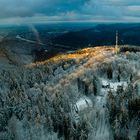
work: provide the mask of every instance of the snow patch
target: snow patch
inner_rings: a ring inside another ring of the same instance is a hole
[[[112,90],[117,91],[118,86],[123,86],[123,88],[126,88],[128,84],[127,83],[126,81],[114,82],[107,80],[103,79],[101,80],[102,84],[102,87],[107,89],[111,89]]]

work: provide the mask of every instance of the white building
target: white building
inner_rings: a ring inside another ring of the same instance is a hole
[[[85,96],[81,98],[72,106],[72,115],[75,121],[78,121],[79,120],[81,115],[88,113],[93,106],[93,103],[91,99]]]

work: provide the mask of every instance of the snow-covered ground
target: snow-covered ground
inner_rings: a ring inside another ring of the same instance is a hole
[[[121,86],[125,89],[128,85],[129,84],[125,81],[115,82],[109,80],[103,79],[101,79],[102,87],[103,85],[106,89],[110,89],[116,91],[119,86]],[[104,88],[103,87],[103,89],[104,89]]]
[[[46,135],[53,134],[54,130],[57,138],[57,134],[61,133],[62,140],[64,135],[71,139],[98,140],[111,140],[115,139],[115,130],[117,125],[121,126],[125,115],[127,121],[127,116],[129,111],[126,104],[131,101],[131,97],[123,95],[131,95],[133,92],[133,98],[135,93],[134,91],[130,93],[128,89],[123,93],[116,96],[117,88],[121,86],[125,89],[128,85],[126,81],[129,81],[131,73],[133,75],[132,80],[135,79],[136,72],[133,71],[134,67],[139,68],[139,60],[136,61],[137,65],[126,60],[128,56],[126,57],[116,56],[112,51],[112,49],[108,51],[104,48],[96,48],[92,49],[86,49],[78,54],[73,55],[69,54],[65,56],[57,57],[52,61],[39,63],[30,67],[17,68],[3,71],[0,71],[0,106],[5,105],[3,112],[0,116],[1,117],[0,124],[3,123],[3,119],[9,123],[4,126],[0,125],[3,129],[8,128],[5,133],[9,134],[9,128],[14,137],[20,129],[23,133],[18,133],[19,137],[27,132],[24,139],[28,139],[30,137],[37,136],[36,140],[40,139],[40,134],[36,136],[36,132],[40,132],[42,137],[42,133]],[[132,119],[135,123],[130,122],[130,127],[125,124],[123,128],[129,131],[129,133],[135,137],[138,130],[134,124],[138,124],[136,119]],[[108,80],[107,75],[107,71],[112,65],[116,78],[119,72],[121,81],[116,83],[117,80],[113,77],[115,79]],[[118,107],[112,122],[110,123],[112,105],[116,109],[115,107]],[[11,109],[14,115],[18,116],[14,118],[8,118],[10,115],[6,109]],[[119,122],[114,128],[113,126],[115,122]],[[69,65],[65,70],[64,64]],[[11,130],[14,127],[16,131]],[[112,94],[107,92],[110,90]],[[45,132],[48,128],[49,132]],[[83,135],[87,135],[86,139]],[[74,118],[76,123],[73,122]],[[27,125],[27,128],[23,127]],[[127,135],[123,136],[127,138]],[[60,137],[55,139],[61,139]],[[8,114],[8,116],[4,117]],[[23,138],[19,139],[23,140]]]
[[[106,107],[107,98],[108,90],[110,89],[106,88],[107,89],[102,88],[101,91],[101,93],[100,94],[96,96],[95,103],[94,107],[96,116],[95,116],[94,120],[95,118],[95,122],[94,126],[95,125],[94,127],[97,129],[94,129],[92,133],[92,138],[93,136],[94,140],[112,140],[113,138],[113,134],[111,132],[111,127],[109,121],[108,115],[108,111]],[[102,85],[107,86],[108,86],[109,83],[107,82],[109,81],[103,80],[102,81]]]
[[[111,129],[111,125],[110,124],[108,115],[109,111],[107,107],[106,108],[107,100],[108,91],[111,90],[116,92],[118,87],[121,86],[125,89],[128,85],[126,81],[114,82],[113,81],[101,78],[100,80],[102,85],[101,92],[99,95],[95,96],[95,101],[94,99],[95,104],[93,105],[92,101],[89,98],[85,97],[79,99],[76,103],[74,107],[75,121],[76,122],[80,121],[79,120],[80,114],[77,114],[81,111],[85,112],[86,115],[91,114],[88,112],[93,111],[94,113],[93,112],[94,123],[94,128],[92,134],[91,133],[93,139],[96,140],[113,140],[113,133]],[[86,110],[89,109],[89,110],[87,113]]]

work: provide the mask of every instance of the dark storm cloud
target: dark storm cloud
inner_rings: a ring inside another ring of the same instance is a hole
[[[109,17],[111,19],[117,18],[120,19],[124,19],[122,18],[126,16],[130,16],[139,17],[140,15],[140,1],[138,0],[91,0],[85,4],[83,8],[83,12],[87,14],[92,15],[96,17],[101,17],[105,19]]]
[[[0,17],[4,17],[21,16],[32,16],[37,14],[52,15],[58,14],[64,12],[76,10],[80,10],[80,7],[87,1],[83,0],[0,0]]]
[[[0,18],[1,20],[12,19],[13,21],[17,18],[19,18],[25,20],[31,20],[35,22],[36,20],[41,21],[55,21],[76,20],[130,20],[134,19],[135,20],[140,21],[140,0],[0,0]]]

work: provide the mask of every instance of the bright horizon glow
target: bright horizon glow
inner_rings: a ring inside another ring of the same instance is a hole
[[[134,21],[124,20],[66,20],[64,21],[65,20],[60,21],[62,20],[52,21],[54,20],[50,21],[44,20],[36,21],[35,19],[33,20],[32,21],[27,18],[25,19],[17,18],[11,19],[12,18],[8,19],[0,20],[0,25],[15,25],[30,24],[53,24],[57,23],[55,24],[60,23],[140,23],[140,21],[136,21],[132,20]]]

